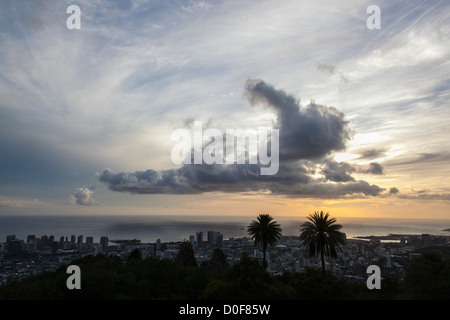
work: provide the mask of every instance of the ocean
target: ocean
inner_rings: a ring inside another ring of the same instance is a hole
[[[94,242],[99,242],[101,236],[108,236],[109,240],[126,239],[138,239],[142,242],[154,242],[158,239],[165,242],[188,240],[190,235],[194,235],[201,230],[206,241],[208,231],[216,231],[221,233],[225,239],[247,237],[246,226],[257,217],[213,216],[86,216],[29,216],[0,216],[0,242],[6,242],[6,235],[15,234],[16,238],[26,240],[28,235],[33,235],[37,237],[53,235],[58,242],[61,236],[83,235],[85,240],[88,235],[94,237]],[[344,227],[340,230],[350,238],[374,235],[381,236],[393,233],[400,234],[423,234],[450,235],[450,231],[442,231],[450,227],[450,220],[389,219],[375,218],[354,218],[340,217],[336,221]],[[276,221],[282,226],[284,236],[299,235],[300,224],[304,222],[306,218],[280,217],[275,217]]]

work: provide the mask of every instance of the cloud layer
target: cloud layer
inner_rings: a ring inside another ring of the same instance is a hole
[[[6,197],[36,199],[66,204],[70,195],[74,205],[65,207],[76,212],[94,202],[87,189],[74,194],[77,187],[95,185],[99,176],[104,184],[95,190],[95,199],[104,204],[156,207],[155,203],[167,197],[135,197],[109,192],[107,188],[123,192],[146,193],[260,192],[296,196],[327,197],[382,195],[394,198],[449,199],[448,175],[449,169],[449,94],[450,29],[448,23],[450,1],[378,1],[382,14],[382,29],[369,31],[366,26],[368,4],[354,0],[344,2],[287,0],[280,2],[260,0],[256,7],[253,1],[182,1],[146,0],[76,1],[82,11],[81,30],[68,30],[66,26],[68,2],[40,0],[35,1],[0,1],[0,195]],[[186,119],[210,121],[206,126],[222,128],[271,127],[280,129],[280,166],[277,176],[260,177],[259,166],[245,165],[209,166],[194,165],[165,170],[173,167],[169,157],[172,144],[169,137]],[[243,85],[251,107],[242,106],[242,81],[251,76],[270,80],[275,86],[252,77]],[[3,200],[4,208],[11,208],[15,201]],[[177,197],[177,201],[191,201],[192,197]]]
[[[249,79],[246,84],[245,91],[250,104],[254,107],[264,105],[276,113],[277,119],[273,126],[280,131],[280,165],[277,175],[260,175],[260,166],[256,164],[230,164],[224,165],[186,164],[179,168],[156,171],[151,169],[129,173],[125,172],[116,172],[106,168],[99,176],[100,181],[107,184],[109,188],[114,191],[142,194],[195,194],[209,192],[260,192],[297,197],[338,197],[357,194],[368,196],[378,196],[384,189],[361,180],[358,181],[350,175],[357,170],[350,164],[343,162],[339,163],[331,159],[331,152],[344,149],[350,135],[350,131],[342,113],[336,109],[312,103],[303,108],[294,97],[261,80]],[[367,173],[377,174],[382,166],[372,163]]]

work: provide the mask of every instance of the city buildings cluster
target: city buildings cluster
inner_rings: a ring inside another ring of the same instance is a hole
[[[46,271],[50,272],[55,271],[63,265],[68,265],[72,261],[87,254],[97,254],[103,252],[109,252],[109,241],[107,236],[102,236],[99,243],[94,243],[94,237],[86,237],[85,242],[83,235],[67,237],[61,236],[58,242],[53,235],[49,236],[45,235],[39,238],[34,235],[28,235],[26,241],[18,238],[13,234],[6,236],[6,241],[0,244],[0,286],[9,283],[10,281],[23,279],[33,275],[37,275]]]
[[[0,244],[0,286],[15,280],[19,280],[48,271],[56,271],[60,266],[68,265],[74,260],[89,254],[95,255],[101,253],[109,255],[117,255],[126,260],[133,250],[138,249],[142,258],[152,257],[162,259],[176,259],[181,242],[162,242],[158,239],[153,243],[143,243],[139,240],[109,240],[107,236],[100,237],[96,243],[93,237],[75,236],[67,237],[61,236],[58,242],[54,236],[43,236],[39,238],[34,235],[29,235],[26,240],[17,239],[15,235],[8,235],[5,242]],[[422,248],[433,246],[450,246],[450,236],[444,236],[424,234],[420,235],[391,235],[383,237],[374,236],[355,239],[347,239],[344,247],[339,251],[336,259],[327,259],[326,268],[339,278],[343,278],[353,281],[365,281],[367,277],[366,270],[369,265],[376,265],[382,268],[384,274],[401,280],[405,268],[412,259],[419,256]],[[256,247],[250,237],[224,239],[223,233],[209,230],[206,234],[199,232],[189,237],[198,264],[211,259],[215,249],[219,248],[225,253],[229,266],[240,260],[242,252],[262,260],[262,251],[260,247]],[[307,267],[320,268],[322,262],[316,257],[311,257],[297,236],[283,236],[274,247],[269,247],[266,253],[266,259],[268,263],[268,271],[274,275],[279,275],[285,272],[303,272]]]

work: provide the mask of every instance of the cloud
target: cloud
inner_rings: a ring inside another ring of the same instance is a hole
[[[365,169],[365,173],[373,174],[376,175],[380,175],[384,174],[384,171],[383,166],[378,163],[374,162],[369,164],[369,168],[366,170]]]
[[[359,159],[373,159],[386,156],[386,150],[382,149],[368,149],[360,151],[360,154]]]
[[[99,176],[100,181],[108,184],[109,188],[114,191],[135,193],[140,194],[156,194],[160,193],[177,194],[195,194],[209,192],[254,192],[265,189],[270,190],[275,193],[283,193],[287,192],[287,187],[298,184],[307,183],[311,180],[305,173],[306,170],[299,167],[295,169],[291,166],[281,166],[278,174],[271,176],[260,175],[260,169],[259,165],[248,164],[210,165],[200,164],[202,165],[184,165],[177,169],[170,169],[158,171],[153,170],[137,171],[132,173],[120,172],[115,172],[110,169],[105,169]]]
[[[337,182],[341,182],[356,181],[350,174],[355,171],[355,168],[351,165],[345,162],[337,162],[333,160],[327,159],[323,168],[322,167],[322,172],[326,179],[327,180]]]
[[[320,179],[314,179],[307,174],[307,170],[291,165],[281,165],[278,174],[271,176],[259,176],[259,166],[247,164],[243,165],[234,164],[225,166],[213,164],[214,165],[185,165],[178,169],[171,169],[159,171],[149,170],[129,173],[123,172],[115,172],[110,169],[105,169],[99,176],[100,181],[107,184],[110,190],[121,192],[128,192],[132,194],[199,194],[209,192],[237,193],[266,191],[274,195],[282,195],[292,197],[312,197],[316,198],[337,197],[356,194],[362,194],[366,196],[378,196],[384,189],[361,180],[357,181],[352,180],[348,183],[328,183]]]
[[[79,188],[78,188],[73,192],[69,198],[69,203],[75,205],[94,206],[99,204],[92,198],[92,196],[94,192],[91,188],[81,187]]]
[[[15,200],[9,199],[4,199],[0,198],[0,207],[15,208],[19,208],[24,207],[24,205],[22,201]]]
[[[448,150],[449,89],[448,72],[449,51],[448,2],[423,3],[405,2],[399,3],[383,2],[383,32],[369,32],[365,26],[366,8],[355,1],[340,3],[285,1],[281,3],[261,1],[257,7],[251,2],[208,2],[207,9],[198,1],[77,1],[82,10],[82,31],[69,31],[66,27],[68,3],[37,0],[32,2],[0,1],[0,97],[0,177],[2,193],[45,199],[50,198],[65,202],[76,186],[90,186],[93,173],[107,167],[124,174],[120,184],[105,175],[105,185],[123,192],[202,192],[208,190],[235,192],[265,188],[279,194],[322,196],[327,193],[340,195],[359,190],[370,194],[377,190],[357,181],[361,170],[377,172],[368,162],[377,162],[392,174],[388,188],[397,185],[405,196],[408,185],[430,185],[431,193],[440,194],[449,162],[442,150]],[[252,122],[267,124],[267,113],[260,113],[259,101],[266,104],[281,131],[281,166],[277,176],[262,178],[252,166],[205,167],[200,165],[163,172],[168,163],[170,131],[184,119],[201,114],[204,119],[211,118],[228,128],[245,126]],[[258,79],[250,79],[248,96],[256,98],[253,108],[241,108],[242,79],[250,75],[265,75],[276,87]],[[335,130],[330,119],[341,125],[344,119],[325,105],[338,107],[357,133],[356,140],[347,143],[348,126]],[[338,163],[324,161],[346,144],[350,153],[362,157]],[[297,118],[307,122],[331,130],[302,129]],[[153,169],[158,178],[145,177],[146,169]],[[301,93],[303,107],[290,92]],[[277,99],[284,98],[286,103],[272,103]],[[335,116],[324,116],[323,110]],[[335,142],[329,137],[337,133]],[[307,103],[314,98],[318,103]],[[355,165],[360,159],[363,166]]]
[[[300,188],[292,190],[292,192],[288,195],[295,196],[308,196],[316,198],[337,198],[355,194],[360,195],[362,194],[366,196],[378,196],[386,190],[376,185],[372,185],[365,181],[360,180],[355,182],[345,183],[317,183],[313,184],[305,185]]]
[[[414,158],[402,159],[396,160],[395,158],[391,163],[391,165],[401,165],[422,164],[420,165],[429,164],[433,164],[439,162],[443,162],[448,163],[449,160],[450,162],[450,152],[446,152],[444,151],[443,152],[429,153],[419,153],[418,155],[414,155]]]
[[[389,189],[389,193],[391,194],[395,194],[399,193],[399,189],[395,187],[393,187]]]
[[[302,107],[296,99],[282,90],[278,90],[261,80],[257,79],[248,79],[246,83],[246,93],[251,105],[264,104],[277,113],[277,122],[274,126],[280,129],[280,160],[318,159],[327,155],[333,151],[337,151],[345,149],[346,143],[350,138],[350,130],[343,114],[333,107],[328,107],[312,103]]]
[[[447,201],[450,200],[450,192],[435,193],[421,190],[423,191],[412,192],[408,194],[404,194],[400,195],[399,196],[400,199],[404,199],[425,200],[443,200]]]
[[[246,93],[251,105],[264,104],[278,115],[274,127],[279,129],[280,163],[278,172],[274,175],[261,175],[259,164],[229,164],[225,165],[213,164],[185,164],[176,169],[156,170],[151,169],[133,172],[116,172],[108,168],[99,174],[99,180],[107,185],[110,190],[135,194],[197,194],[209,192],[233,192],[242,193],[263,191],[273,194],[294,197],[339,197],[356,194],[371,196],[379,195],[384,189],[363,181],[357,181],[350,175],[356,169],[348,163],[331,160],[328,156],[335,150],[343,150],[350,134],[344,115],[334,108],[313,104],[302,108],[293,96],[275,88],[261,80],[249,79],[246,83]],[[317,170],[324,177],[314,177]]]

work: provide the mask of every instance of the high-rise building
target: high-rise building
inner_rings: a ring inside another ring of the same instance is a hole
[[[86,236],[86,249],[89,251],[93,250],[93,238],[92,236],[88,236],[87,238]]]
[[[70,248],[70,244],[67,236],[66,235],[63,245],[63,249],[68,249]]]
[[[40,240],[42,239],[38,237],[34,240],[36,243],[36,250],[42,250],[44,249],[43,240]]]
[[[100,239],[100,243],[102,246],[103,253],[104,252],[106,252],[108,245],[108,237],[106,236],[102,236]]]
[[[60,244],[56,241],[53,241],[52,244],[52,255],[56,255],[59,245]]]
[[[162,240],[158,239],[156,241],[156,250],[159,251],[161,250],[161,241]]]
[[[217,241],[216,243],[217,247],[221,248],[223,243],[223,234],[221,234],[220,231],[217,235]]]
[[[11,245],[11,241],[16,239],[16,235],[14,234],[10,234],[12,235],[7,235],[6,240],[6,248],[9,252],[9,249]]]
[[[86,236],[86,244],[88,245],[92,245],[93,243],[93,237],[92,236],[88,236],[87,238]]]
[[[219,234],[215,231],[208,231],[207,235],[208,239],[208,244],[211,245],[216,245],[217,241],[217,234]]]
[[[24,241],[22,240],[14,239],[9,240],[8,251],[11,255],[17,255],[22,253],[24,245]]]
[[[83,242],[83,235],[79,235],[77,239],[77,244],[82,244]]]
[[[45,235],[40,238],[39,243],[38,245],[40,250],[46,249],[45,248],[47,245],[48,247],[48,237],[49,236]]]
[[[210,246],[214,246],[221,247],[222,245],[223,240],[223,236],[220,232],[214,231],[208,231],[208,240],[207,238],[208,243]]]
[[[200,247],[204,246],[203,245],[203,232],[197,232],[196,235],[197,246]]]
[[[64,248],[64,236],[61,236],[59,241],[58,246],[61,250],[62,249]]]
[[[161,251],[161,240],[159,239],[157,239],[154,247],[152,248],[154,248],[153,255],[155,257],[159,256],[159,255]]]
[[[36,241],[32,240],[28,241],[27,240],[26,249],[27,253],[31,253],[36,252],[37,247],[36,245]]]

